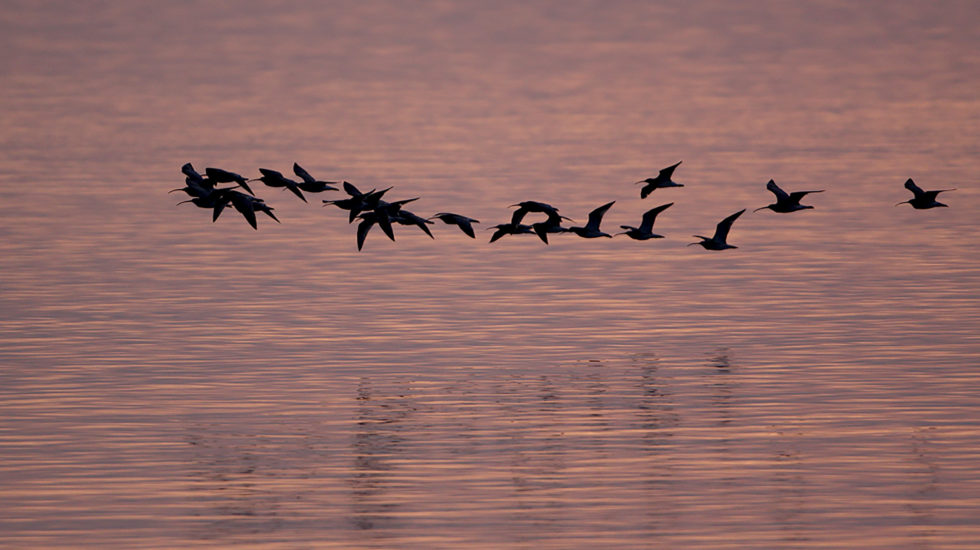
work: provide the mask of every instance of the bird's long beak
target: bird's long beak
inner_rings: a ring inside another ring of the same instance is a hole
[[[910,203],[910,202],[908,199],[907,201],[903,201],[895,204],[894,206],[897,206],[901,204]]]
[[[758,209],[753,210],[753,212],[757,212],[761,210],[763,210],[768,208],[768,206],[763,206],[765,207],[756,208]]]

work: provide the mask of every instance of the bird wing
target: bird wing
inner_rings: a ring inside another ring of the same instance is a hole
[[[259,168],[260,173],[264,176],[275,180],[279,180],[283,178],[282,173],[275,170],[267,169],[263,168]]]
[[[475,234],[471,224],[471,222],[476,221],[468,218],[464,219],[460,219],[457,223],[458,227],[467,235],[472,238],[475,238]]]
[[[775,184],[774,180],[770,179],[766,185],[766,189],[772,192],[776,197],[778,202],[784,202],[789,200],[790,196],[777,185]]]
[[[505,235],[511,232],[506,228],[506,224],[502,224],[497,226],[496,225],[496,230],[492,236],[489,242],[492,243],[499,239]]]
[[[364,242],[369,231],[374,224],[374,221],[369,219],[362,219],[358,226],[357,231],[357,247],[359,251],[362,249]]]
[[[302,192],[299,188],[297,182],[283,178],[286,183],[287,188],[305,202],[308,202]]]
[[[317,181],[310,174],[297,163],[294,162],[293,169],[294,174],[299,177],[307,183],[314,183]]]
[[[520,206],[513,214],[511,219],[511,223],[515,226],[521,223],[526,214],[530,211],[523,206]]]
[[[393,230],[390,219],[388,215],[384,213],[378,213],[376,217],[378,224],[389,238],[389,239],[393,241],[395,240]]]
[[[649,210],[643,214],[641,224],[639,229],[643,232],[650,232],[654,224],[657,215],[674,204],[675,203],[668,203]]]
[[[599,231],[600,224],[603,217],[606,212],[616,201],[612,201],[597,208],[590,212],[586,226],[586,230]]]
[[[203,179],[201,175],[193,168],[192,164],[188,162],[181,166],[181,172],[186,176],[195,180],[199,180]]]
[[[640,195],[643,200],[652,193],[656,188],[655,184],[651,182],[641,188]]]
[[[672,176],[672,175],[676,168],[680,165],[682,161],[675,164],[662,169],[659,172],[659,177],[664,178],[669,180]]]
[[[935,190],[925,191],[924,194],[925,199],[929,201],[935,201],[939,193],[947,191],[951,191],[956,189],[943,189],[941,190]]]
[[[823,190],[813,190],[809,191],[796,191],[789,194],[789,200],[794,203],[799,204],[799,201],[806,195],[812,193],[816,193],[823,192]]]
[[[904,187],[913,193],[916,198],[920,197],[925,193],[922,189],[916,185],[914,181],[910,178],[905,182]]]
[[[349,182],[345,181],[344,180],[343,185],[344,190],[352,197],[359,197],[363,195],[354,185]]]
[[[720,242],[726,242],[728,234],[734,221],[742,214],[746,211],[743,209],[727,217],[717,224],[716,230],[714,235],[713,240]]]

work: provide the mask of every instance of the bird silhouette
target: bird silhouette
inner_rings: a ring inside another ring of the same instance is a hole
[[[255,214],[256,211],[264,212],[278,223],[281,223],[272,211],[274,209],[267,205],[262,199],[242,193],[237,191],[231,190],[224,197],[225,204],[230,201],[234,208],[240,213],[253,228],[257,230],[257,222]],[[216,208],[215,219],[220,212]]]
[[[548,237],[548,233],[559,233],[568,232],[569,229],[561,226],[561,221],[571,219],[560,215],[556,211],[548,213],[546,221],[530,224],[533,230],[545,244],[549,244]]]
[[[492,243],[507,235],[527,234],[535,232],[530,225],[510,222],[493,226],[487,229],[493,229],[495,230],[489,242]]]
[[[765,187],[776,196],[777,202],[755,209],[754,212],[765,209],[770,209],[775,212],[782,213],[787,213],[805,209],[812,209],[814,206],[804,205],[800,205],[800,201],[806,194],[823,192],[823,190],[793,192],[788,194],[776,185],[774,180],[770,179]]]
[[[653,178],[648,178],[635,183],[636,184],[644,183],[640,193],[641,198],[645,198],[651,194],[654,190],[669,187],[682,187],[684,186],[671,180],[672,176],[676,168],[680,165],[682,161],[660,170],[657,176]]]
[[[395,214],[391,216],[391,220],[402,225],[413,225],[417,226],[430,237],[434,239],[434,236],[426,225],[435,223],[404,209],[399,209]]]
[[[617,234],[621,235],[624,234],[635,240],[646,240],[654,238],[663,238],[663,236],[652,232],[652,228],[655,222],[656,216],[674,204],[675,203],[668,203],[649,210],[643,214],[639,228],[626,225],[619,226],[627,231]]]
[[[302,191],[316,193],[328,190],[337,190],[337,188],[332,185],[338,183],[334,181],[321,181],[314,178],[304,169],[297,163],[294,162],[293,169],[294,173],[304,181],[298,182],[297,185]]]
[[[954,189],[946,189],[925,191],[918,187],[910,177],[905,183],[904,187],[912,192],[914,196],[911,200],[899,202],[895,206],[906,203],[910,204],[915,209],[927,209],[935,207],[948,207],[947,204],[941,203],[936,200],[938,194],[942,192],[956,190]]]
[[[361,251],[368,233],[375,224],[379,225],[392,242],[395,240],[393,232],[387,215],[383,213],[379,213],[372,210],[361,214],[357,217],[362,221],[358,224],[357,231],[357,245],[358,251]],[[383,217],[386,223],[385,225],[378,224],[378,222]]]
[[[208,179],[218,183],[235,183],[244,189],[245,191],[254,196],[254,193],[248,185],[245,177],[239,174],[218,168],[208,167],[204,169]]]
[[[517,225],[521,223],[526,215],[527,214],[532,212],[539,213],[543,213],[547,215],[557,215],[558,209],[548,204],[536,201],[525,201],[511,205],[509,207],[518,206],[518,209],[512,214],[511,223]]]
[[[343,187],[350,197],[346,199],[328,200],[323,200],[324,205],[331,204],[349,211],[349,223],[352,223],[362,211],[371,210],[377,205],[381,198],[391,187],[380,191],[372,190],[366,193],[362,193],[358,188],[349,182],[343,181]]]
[[[571,227],[567,230],[574,233],[583,238],[612,237],[610,235],[601,231],[599,227],[603,217],[606,212],[616,201],[612,201],[601,206],[591,211],[589,215],[587,224],[583,227]]]
[[[270,187],[278,187],[288,189],[305,202],[308,202],[299,188],[299,183],[286,177],[280,172],[271,169],[259,168],[259,170],[262,175],[258,180]]]
[[[721,250],[738,247],[727,243],[727,237],[732,225],[737,218],[746,211],[743,209],[727,217],[717,224],[714,235],[710,238],[699,235],[694,236],[703,240],[699,242],[691,243],[688,246],[699,244],[706,249],[711,250]]]
[[[472,223],[480,223],[478,220],[457,214],[445,212],[439,212],[428,219],[439,219],[445,223],[451,225],[456,225],[465,234],[472,238],[475,238],[475,233],[472,227]]]
[[[181,166],[181,172],[186,176],[186,180],[189,186],[192,183],[200,186],[214,188],[214,182],[207,180],[193,168],[192,163],[188,162]]]

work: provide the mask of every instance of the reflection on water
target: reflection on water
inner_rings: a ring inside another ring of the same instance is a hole
[[[970,548],[980,539],[977,435],[980,422],[980,278],[976,142],[978,138],[976,7],[972,3],[910,4],[648,3],[472,3],[238,2],[234,10],[196,3],[81,4],[11,2],[0,21],[4,86],[0,87],[0,175],[7,207],[0,226],[0,534],[4,548],[506,548],[683,547],[706,548]],[[414,198],[419,215],[453,210],[482,220],[475,240],[444,224],[433,225],[434,240],[411,228],[396,228],[396,242],[372,236],[360,254],[345,214],[270,188],[256,189],[283,221],[252,228],[238,218],[173,205],[187,161],[255,175],[258,166],[287,170],[296,161],[316,175]],[[540,199],[579,219],[596,205],[615,200],[602,227],[633,223],[652,205],[674,202],[658,219],[656,242],[554,236],[549,245],[514,235],[489,245],[486,227],[509,220],[511,203]],[[790,189],[824,189],[805,213],[746,212],[731,230],[737,249],[716,253],[685,245],[727,213],[767,203],[769,178]],[[927,188],[957,187],[942,212],[897,208],[909,176]],[[678,187],[640,198],[634,182],[679,159]]]

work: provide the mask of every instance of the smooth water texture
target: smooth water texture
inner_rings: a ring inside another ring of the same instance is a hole
[[[973,2],[694,2],[242,2],[232,5],[192,2],[7,2],[0,16],[0,175],[5,201],[0,237],[0,547],[19,548],[974,548],[980,538],[980,186],[980,34]],[[364,190],[394,186],[387,199],[421,198],[405,207],[425,217],[446,210],[480,219],[475,240],[438,221],[431,240],[415,227],[396,226],[396,243],[375,228],[359,253],[345,212],[319,203],[342,193],[309,194],[306,205],[289,192],[252,183],[283,223],[261,215],[257,232],[231,209],[212,224],[210,212],[180,202],[185,161],[258,176],[259,166],[288,173],[296,161],[320,179],[351,181]],[[667,238],[645,241],[553,235],[548,247],[531,234],[489,242],[488,226],[509,221],[514,202],[548,201],[580,225],[597,205],[615,200],[601,227],[637,225],[644,210],[672,201],[653,229]],[[752,210],[773,202],[764,185],[771,178],[788,190],[826,190],[803,200],[815,209],[788,214]],[[688,246],[725,216],[744,208],[728,238],[738,249],[714,252]],[[925,189],[957,188],[939,197],[951,207],[913,211],[902,183],[911,176]],[[636,182],[681,159],[675,178],[686,187],[660,190],[641,201]]]

